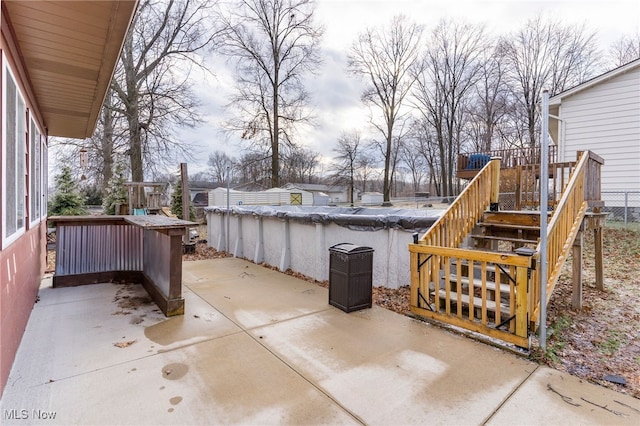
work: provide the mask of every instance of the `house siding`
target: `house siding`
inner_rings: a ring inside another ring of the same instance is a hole
[[[28,211],[31,207],[30,198],[31,180],[36,176],[31,176],[29,168],[30,145],[25,137],[25,175],[21,177],[25,185],[24,216],[24,229],[10,238],[4,239],[0,245],[0,397],[5,387],[12,365],[38,293],[46,262],[46,221]],[[0,70],[7,65],[11,69],[17,88],[24,99],[29,115],[38,125],[39,129],[45,129],[36,108],[32,91],[27,82],[25,69],[20,61],[16,60],[16,50],[11,34],[7,34],[3,8],[2,35],[0,46]],[[5,190],[3,152],[0,148],[0,200]],[[39,170],[46,175],[45,164],[41,157]],[[6,205],[0,205],[0,219],[5,214]],[[4,120],[0,120],[0,135],[4,135]],[[0,239],[3,234],[4,220],[0,220]],[[25,116],[25,131],[30,131],[29,122]],[[0,83],[0,99],[4,98],[2,91]],[[2,139],[2,147],[8,142]],[[46,187],[41,189],[46,195]],[[42,202],[46,202],[45,196]]]
[[[46,222],[42,221],[39,225],[33,227],[8,247],[0,252],[0,269],[1,273],[0,282],[0,342],[0,396],[6,384],[8,376],[38,293],[46,259]]]
[[[563,130],[560,140],[561,154],[560,161],[570,161],[575,159],[577,151],[591,150],[604,158],[605,164],[602,169],[602,191],[640,191],[640,67],[633,69],[562,99],[560,109]]]

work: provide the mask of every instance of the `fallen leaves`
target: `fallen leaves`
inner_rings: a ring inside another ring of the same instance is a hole
[[[128,347],[137,342],[137,340],[132,340],[130,341],[125,341],[114,343],[113,346],[120,348],[124,348]]]
[[[220,258],[229,257],[227,253],[223,251],[219,251],[212,247],[208,247],[206,242],[197,242],[195,248],[195,252],[188,254],[183,254],[183,261],[191,261]]]

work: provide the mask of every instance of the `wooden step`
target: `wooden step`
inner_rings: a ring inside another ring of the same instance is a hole
[[[471,234],[470,237],[481,240],[491,240],[511,242],[515,243],[530,244],[538,244],[538,240],[532,240],[516,238],[508,237],[504,237],[488,235],[479,235]]]
[[[494,312],[495,314],[496,308],[496,301],[486,300],[485,302],[487,311]],[[460,297],[462,305],[470,306],[470,299],[468,294],[461,294]],[[482,299],[478,297],[473,296],[474,308],[482,308]],[[458,293],[453,291],[449,291],[450,298],[450,302],[458,302]],[[500,308],[501,314],[509,313],[509,306],[502,303],[500,303]],[[439,298],[446,300],[446,290],[440,289],[438,292]]]
[[[510,293],[510,284],[500,284],[500,294],[508,296]],[[496,290],[496,283],[493,281],[488,281],[487,279],[486,283],[486,289],[495,292]],[[482,288],[482,281],[479,279],[473,279],[473,286],[477,288]],[[470,283],[468,277],[460,277],[460,283],[464,285],[469,286]],[[450,274],[449,278],[451,282],[457,282],[458,277],[454,274]]]
[[[501,223],[513,225],[539,226],[540,220],[540,212],[532,211],[500,211],[498,212],[487,212],[483,213],[482,222],[493,223]],[[548,212],[548,216],[551,216],[552,212]]]
[[[518,230],[535,231],[540,231],[540,227],[536,225],[525,225],[513,224],[498,222],[479,222],[478,225],[485,227],[492,227],[506,229]]]
[[[492,290],[495,290],[495,281],[496,271],[500,271],[501,285],[501,293],[505,294],[510,293],[508,289],[511,283],[509,268],[499,268],[492,264],[486,264],[487,282],[491,282],[493,287]],[[476,271],[481,276],[481,267],[479,263],[475,262],[474,265],[474,279],[477,283],[477,286],[481,287],[481,278],[475,275]],[[468,261],[464,258],[461,263],[461,270],[463,278],[468,277]],[[450,277],[455,277],[457,274],[457,263],[455,260],[451,262]],[[445,278],[444,271],[442,271],[441,280]],[[468,286],[468,281],[464,283]],[[511,254],[514,252],[505,252]]]

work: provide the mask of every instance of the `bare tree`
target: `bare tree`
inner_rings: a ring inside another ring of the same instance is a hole
[[[472,150],[476,152],[484,152],[491,151],[494,147],[494,140],[498,133],[497,129],[510,108],[509,93],[505,80],[505,68],[499,50],[493,49],[487,58],[480,59],[480,67],[476,84],[472,94],[473,98],[468,109],[470,120],[467,127]]]
[[[237,86],[236,92],[229,105],[235,112],[235,117],[226,124],[229,130],[239,132],[244,139],[263,146],[271,159],[271,187],[278,187],[280,183],[281,144],[294,145],[296,126],[311,123],[311,117],[308,107],[310,99],[302,80],[305,75],[315,72],[319,63],[318,48],[323,30],[314,23],[315,0],[241,0],[231,5],[224,20],[225,34],[223,52],[235,61]]]
[[[96,124],[96,128],[92,136],[84,140],[60,138],[52,138],[51,146],[56,146],[55,154],[57,161],[62,164],[78,164],[82,151],[86,157],[86,166],[82,169],[74,169],[86,178],[85,185],[93,185],[101,191],[105,191],[112,176],[115,164],[121,164],[121,170],[128,175],[128,168],[122,164],[125,159],[123,154],[126,150],[126,129],[122,126],[122,122],[113,110],[113,93],[109,90],[104,101],[103,108]]]
[[[478,80],[483,63],[483,55],[486,49],[484,27],[444,20],[432,31],[424,61],[424,72],[419,75],[414,93],[417,110],[426,121],[433,127],[438,148],[442,196],[454,195],[455,191],[454,184],[455,160],[459,151],[468,97],[472,94],[472,90]]]
[[[215,152],[209,154],[208,162],[207,162],[210,168],[210,174],[214,181],[220,184],[227,182],[227,171],[228,167],[231,170],[235,162],[235,160],[222,151],[216,150]]]
[[[356,180],[361,184],[362,192],[366,192],[368,182],[370,186],[369,189],[372,190],[371,185],[372,180],[379,179],[378,162],[375,157],[366,146],[361,150],[356,160]]]
[[[402,146],[400,150],[400,158],[403,164],[404,164],[411,175],[413,189],[414,193],[420,191],[420,186],[427,172],[427,165],[424,156],[420,155],[420,151],[421,147],[419,139],[413,135],[409,138],[408,138]]]
[[[609,50],[611,58],[616,66],[621,66],[632,61],[640,58],[640,31],[636,31],[636,33],[631,35],[625,35],[612,44]]]
[[[270,182],[270,157],[260,153],[254,152],[248,152],[241,156],[237,163],[236,167],[238,171],[240,183],[252,183],[262,187],[267,187]]]
[[[413,134],[415,142],[415,148],[419,154],[425,160],[429,173],[428,190],[435,189],[435,194],[439,196],[442,195],[441,182],[443,181],[439,151],[439,147],[434,134],[434,129],[426,118],[422,118],[415,121],[413,127]]]
[[[215,45],[215,34],[212,30],[212,21],[209,13],[214,3],[208,0],[144,0],[140,4],[135,18],[125,42],[111,87],[118,96],[120,103],[114,106],[126,119],[128,131],[128,152],[132,180],[138,182],[144,179],[144,165],[148,168],[169,162],[168,154],[177,151],[188,157],[190,152],[184,141],[176,142],[173,133],[176,127],[197,125],[200,121],[197,111],[199,104],[192,88],[190,77],[194,65],[203,69],[198,52],[206,47],[211,48]]]
[[[394,156],[393,145],[395,136],[394,131],[397,122],[404,119],[403,105],[406,97],[409,93],[417,75],[415,68],[419,65],[419,49],[423,28],[409,21],[406,16],[395,16],[389,26],[375,29],[369,27],[353,44],[349,53],[349,69],[353,74],[363,77],[369,84],[362,95],[363,102],[373,108],[379,116],[371,115],[371,123],[382,134],[384,141],[383,157],[384,165],[383,197],[386,204],[390,202],[392,156]]]
[[[282,183],[310,183],[315,177],[316,169],[319,163],[319,155],[318,153],[308,149],[300,147],[294,147],[291,149],[287,149],[283,156],[284,164],[281,179]]]
[[[546,87],[553,95],[580,83],[591,77],[599,67],[598,52],[596,45],[595,33],[587,31],[586,26],[564,26],[559,21],[547,20],[540,15],[528,21],[524,27],[502,40],[500,47],[509,67],[510,85],[514,93],[514,99],[520,104],[516,110],[524,113],[526,118],[527,144],[534,147],[537,143],[538,121],[537,106],[541,99],[541,93]]]
[[[358,167],[358,161],[362,154],[363,145],[360,133],[354,130],[349,133],[344,133],[337,139],[337,146],[332,150],[336,155],[330,169],[331,173],[330,178],[333,183],[346,183],[349,188],[349,201],[353,206],[354,200],[354,190],[356,171]]]

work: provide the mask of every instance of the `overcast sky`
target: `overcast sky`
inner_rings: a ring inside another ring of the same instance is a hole
[[[393,16],[403,13],[424,26],[427,33],[444,17],[471,23],[485,24],[488,32],[494,35],[506,34],[522,27],[526,21],[540,13],[559,19],[566,24],[586,24],[589,30],[596,31],[601,48],[605,52],[612,43],[624,35],[631,35],[640,30],[640,0],[557,0],[553,1],[533,0],[474,1],[464,0],[317,0],[316,21],[325,28],[321,54],[324,62],[316,77],[311,78],[309,88],[317,117],[318,127],[305,133],[300,143],[326,157],[334,155],[331,151],[341,133],[357,129],[365,132],[368,127],[368,111],[359,100],[363,84],[346,72],[346,56],[351,43],[365,28],[387,25]],[[220,69],[220,61],[216,61],[216,78],[208,77],[197,83],[205,108],[205,124],[196,129],[180,131],[180,139],[196,144],[199,153],[197,160],[189,162],[189,174],[205,170],[208,154],[216,150],[225,151],[228,155],[239,156],[242,147],[238,139],[228,138],[222,134],[220,124],[225,118],[224,106],[227,101],[226,96],[233,89],[232,70]]]

